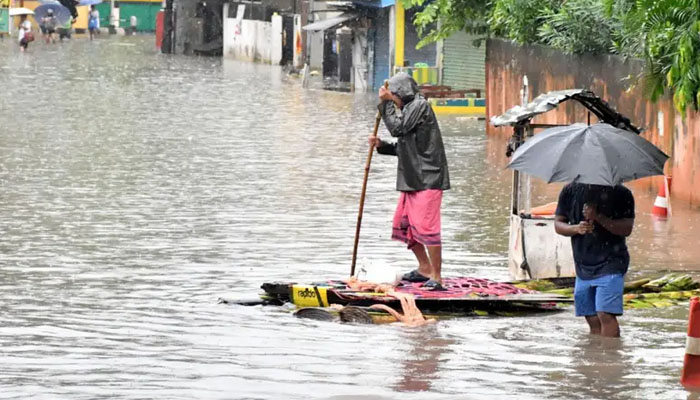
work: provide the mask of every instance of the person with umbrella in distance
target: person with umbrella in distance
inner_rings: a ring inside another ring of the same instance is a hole
[[[555,229],[558,234],[571,237],[576,276],[574,295],[576,315],[585,317],[591,333],[609,337],[617,337],[621,334],[617,317],[623,313],[624,277],[631,262],[625,239],[632,233],[635,215],[633,194],[620,183],[644,177],[663,174],[663,168],[668,156],[636,133],[614,127],[603,122],[594,125],[576,124],[548,129],[534,136],[516,150],[508,167],[542,178],[549,182],[570,182],[561,191],[555,215]]]
[[[26,51],[29,43],[34,40],[34,34],[32,33],[32,29],[30,21],[26,17],[26,15],[21,15],[21,21],[19,27],[18,37],[20,49],[22,52]]]
[[[55,43],[55,39],[54,35],[58,24],[58,20],[54,14],[53,9],[48,9],[45,16],[41,18],[40,23],[40,28],[44,37],[46,43]]]
[[[412,282],[424,282],[422,287],[431,290],[443,290],[441,273],[442,259],[440,211],[443,191],[450,188],[449,174],[444,147],[438,122],[429,102],[421,95],[414,79],[402,71],[388,80],[388,88],[382,87],[379,91],[380,104],[378,108],[385,125],[390,134],[398,140],[392,144],[370,135],[370,144],[376,147],[379,154],[393,155],[398,157],[397,188],[400,194],[393,221],[392,239],[401,241],[407,244],[417,258],[418,268],[404,275],[402,279]]]

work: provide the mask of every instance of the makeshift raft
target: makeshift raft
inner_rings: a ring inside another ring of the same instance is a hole
[[[573,278],[555,278],[504,283],[483,279],[464,277],[460,278],[448,278],[443,281],[446,291],[435,291],[423,290],[420,283],[401,282],[401,286],[391,289],[397,292],[413,294],[418,309],[428,318],[438,319],[473,316],[517,316],[535,313],[561,311],[566,304],[573,302]],[[294,304],[295,314],[299,318],[357,323],[388,323],[397,321],[392,314],[369,307],[374,304],[383,304],[401,311],[400,301],[385,293],[355,290],[349,287],[346,281],[334,280],[306,285],[294,283],[266,283],[261,286],[264,291],[257,299],[243,300],[219,299],[220,303],[244,305],[273,305]],[[700,295],[700,283],[687,274],[671,273],[655,279],[645,278],[625,283],[624,309],[660,308],[678,305],[692,297]]]
[[[572,303],[571,297],[554,294],[545,294],[532,290],[521,288],[511,284],[476,278],[464,277],[460,278],[447,278],[442,281],[446,291],[423,290],[422,283],[401,282],[394,290],[399,292],[412,294],[420,311],[429,316],[444,316],[503,315],[558,311],[562,303]],[[300,308],[312,307],[325,308],[333,304],[366,308],[374,304],[384,304],[400,311],[400,301],[386,293],[356,290],[349,288],[346,281],[332,280],[325,282],[309,284],[285,283],[264,283],[261,288],[265,291],[260,297],[265,304],[276,305],[291,303]],[[224,300],[225,303],[236,303]]]

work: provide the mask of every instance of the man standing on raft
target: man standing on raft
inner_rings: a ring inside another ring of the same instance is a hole
[[[404,275],[403,279],[412,282],[424,282],[423,288],[443,291],[441,273],[441,226],[440,211],[443,191],[450,188],[447,162],[439,125],[429,102],[420,94],[417,83],[406,73],[398,73],[388,81],[388,88],[382,87],[379,91],[380,104],[378,108],[387,129],[397,140],[394,144],[370,136],[370,144],[376,147],[379,154],[398,156],[397,181],[397,189],[400,194],[393,221],[392,239],[405,242],[415,255],[419,264],[418,268]]]

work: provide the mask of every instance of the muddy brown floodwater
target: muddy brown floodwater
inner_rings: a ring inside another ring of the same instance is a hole
[[[354,326],[295,319],[286,309],[218,305],[217,297],[254,297],[263,281],[306,281],[343,277],[348,273],[368,134],[375,118],[375,96],[306,90],[276,67],[205,58],[169,57],[155,53],[152,37],[81,39],[53,46],[35,43],[22,55],[13,39],[0,42],[0,378],[0,398],[85,399],[278,399],[285,398],[406,399],[479,398],[500,399],[680,399],[687,394],[678,384],[685,343],[686,305],[660,310],[631,310],[622,318],[623,340],[608,343],[587,336],[584,322],[573,317],[573,311],[530,317],[453,319],[413,330],[397,326]],[[444,273],[506,280],[508,172],[504,170],[503,140],[486,138],[483,122],[443,117],[442,124],[454,189],[444,195]],[[630,240],[635,274],[670,269],[698,269],[698,213],[678,203],[673,221],[655,224],[648,213],[655,194],[638,193],[637,229]],[[377,156],[373,162],[363,225],[359,265],[413,266],[410,254],[390,239],[391,214],[398,194],[394,193],[395,160]],[[538,188],[537,202],[556,198],[556,188]]]

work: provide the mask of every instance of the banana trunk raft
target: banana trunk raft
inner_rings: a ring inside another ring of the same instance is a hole
[[[700,283],[694,280],[691,275],[680,273],[670,273],[657,278],[644,278],[628,282],[625,285],[623,300],[624,300],[624,307],[628,309],[661,308],[675,305],[688,300],[692,297],[700,296]],[[542,293],[556,294],[573,297],[574,288],[573,282],[569,285],[557,285],[549,280],[532,280],[530,281],[514,282],[515,286],[526,289],[538,291]]]
[[[488,315],[507,316],[558,311],[562,309],[562,305],[574,301],[570,296],[552,293],[544,293],[506,283],[477,278],[462,277],[443,279],[444,291],[424,290],[421,283],[402,282],[391,290],[401,294],[412,294],[416,306],[425,317],[437,319],[470,316],[483,316]],[[369,315],[374,323],[396,322],[396,318],[389,313],[371,307],[380,303],[401,312],[400,300],[384,290],[377,290],[380,285],[369,284],[367,289],[363,290],[351,281],[332,280],[332,281],[308,284],[286,283],[266,283],[262,285],[263,293],[258,301],[238,301],[221,299],[221,303],[234,304],[256,304],[279,305],[292,302],[298,309],[297,316],[318,319],[338,319],[345,322],[348,318],[343,314]],[[361,322],[356,319],[350,322]]]
[[[402,282],[392,290],[413,295],[418,309],[428,318],[440,319],[471,316],[512,316],[560,311],[573,302],[574,278],[559,278],[506,283],[476,278],[445,278],[443,286],[448,290],[442,291],[423,290],[420,283]],[[263,291],[258,299],[246,300],[219,299],[220,303],[246,305],[282,305],[289,302],[295,306],[295,315],[302,318],[360,323],[390,323],[398,320],[389,313],[370,306],[382,304],[401,311],[400,301],[384,291],[372,290],[382,285],[371,285],[366,289],[359,288],[350,281],[332,280],[309,284],[287,283],[264,283],[261,287]],[[671,273],[655,279],[645,277],[625,284],[624,305],[628,309],[658,308],[672,306],[696,296],[700,296],[700,284],[687,274]]]

